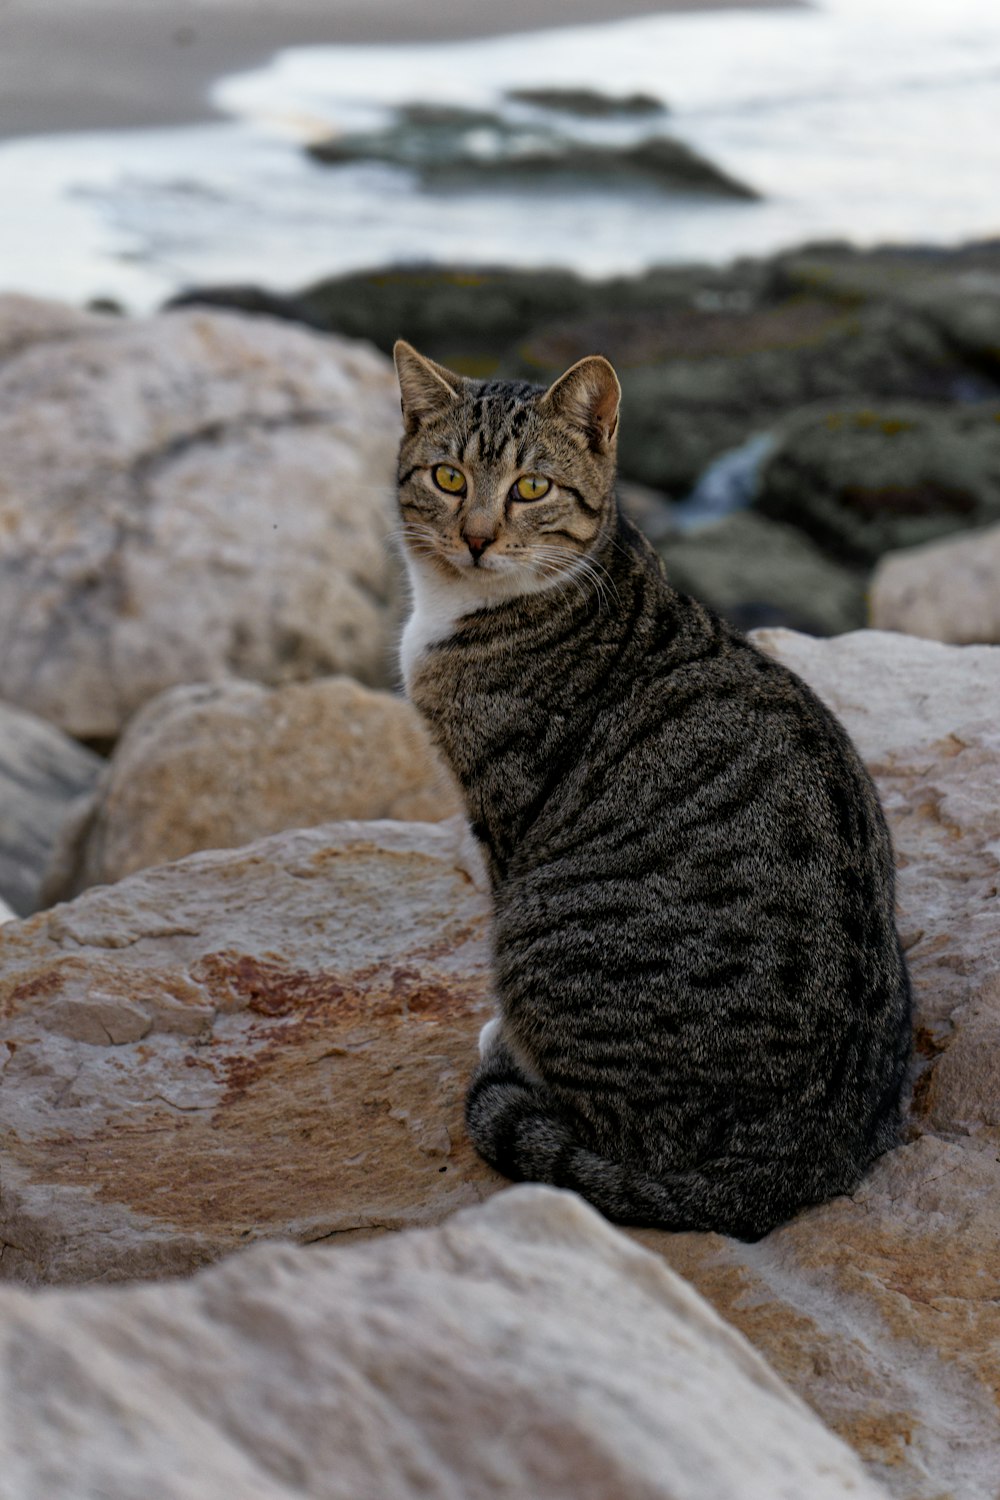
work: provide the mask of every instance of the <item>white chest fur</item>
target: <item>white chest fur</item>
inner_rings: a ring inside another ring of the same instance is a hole
[[[464,615],[483,606],[482,588],[476,584],[457,578],[453,581],[421,565],[417,560],[407,557],[406,563],[411,589],[412,611],[402,633],[400,645],[400,660],[402,676],[407,693],[411,693],[414,676],[429,645],[448,639],[454,632],[458,621]]]

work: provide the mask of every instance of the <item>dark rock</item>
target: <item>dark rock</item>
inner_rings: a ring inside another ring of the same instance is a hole
[[[667,113],[667,106],[653,96],[637,92],[624,96],[607,95],[598,91],[585,88],[550,88],[540,87],[509,90],[505,97],[512,100],[564,113],[587,118],[613,118],[617,116],[645,116]]]
[[[165,302],[165,309],[169,310],[196,305],[206,305],[303,324],[312,327],[322,326],[306,302],[300,298],[280,295],[254,285],[234,285],[186,290]]]
[[[658,545],[670,581],[676,588],[703,601],[743,630],[782,625],[813,635],[827,636],[862,627],[866,622],[864,572],[839,565],[824,556],[818,547],[796,529],[751,512],[740,512],[681,537],[667,538]]]
[[[785,423],[773,453],[762,467],[756,506],[761,514],[799,527],[832,555],[860,565],[871,565],[886,551],[917,545],[959,531],[1000,521],[1000,406],[996,403],[957,409],[929,406],[873,403],[802,412]]]
[[[408,267],[358,273],[317,283],[294,298],[256,306],[352,337],[371,339],[387,353],[398,336],[463,374],[518,376],[544,385],[585,354],[604,352],[618,367],[625,395],[620,452],[623,475],[679,499],[687,496],[711,463],[783,421],[793,411],[816,403],[951,402],[985,401],[1000,394],[1000,352],[993,363],[993,264],[1000,284],[1000,250],[975,246],[967,252],[857,254],[846,247],[816,246],[771,260],[745,260],[728,267],[676,266],[601,282],[587,281],[569,272],[466,267]],[[995,336],[1000,351],[1000,311]]]
[[[615,311],[596,318],[571,318],[521,340],[519,372],[545,382],[584,354],[602,352],[617,366],[624,394],[620,452],[623,469],[629,476],[682,497],[711,461],[756,433],[768,430],[788,412],[818,401],[864,396],[951,400],[963,396],[967,369],[942,336],[917,310],[876,304],[854,308],[833,305],[823,299],[797,296],[777,305],[756,302],[743,311],[720,311],[674,306]]]
[[[613,185],[633,179],[669,192],[699,192],[753,200],[757,194],[677,140],[658,135],[627,145],[576,140],[547,127],[512,123],[496,115],[449,107],[407,106],[385,130],[341,135],[306,147],[312,158],[330,166],[360,161],[378,161],[416,170],[427,183],[436,186],[488,184],[502,179],[526,183],[585,178],[602,179]]]
[[[567,271],[510,271],[487,268],[400,267],[352,274],[323,281],[306,289],[299,298],[316,324],[350,337],[367,338],[389,353],[396,338],[404,337],[426,354],[465,374],[483,378],[498,371],[509,347],[551,317],[563,317],[594,308],[594,287]]]
[[[662,493],[628,480],[621,480],[617,486],[618,501],[624,513],[654,544],[677,535],[676,513],[677,507]]]

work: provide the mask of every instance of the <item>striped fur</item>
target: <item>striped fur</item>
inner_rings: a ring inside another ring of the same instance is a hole
[[[469,1087],[466,1122],[478,1151],[506,1175],[575,1188],[612,1219],[757,1238],[801,1207],[852,1189],[870,1162],[895,1142],[910,1038],[910,991],[894,923],[891,845],[874,789],[844,729],[802,681],[696,602],[671,589],[649,544],[620,514],[613,494],[617,381],[604,360],[584,361],[546,393],[530,386],[464,381],[402,346],[397,353],[406,429],[400,452],[400,503],[409,572],[427,600],[422,639],[407,663],[408,690],[462,786],[472,827],[486,854],[495,903],[495,972],[501,1014]],[[519,504],[510,494],[522,469],[554,481],[544,501]],[[465,496],[442,495],[428,476],[444,460],[467,475]],[[463,537],[491,538],[477,559]]]

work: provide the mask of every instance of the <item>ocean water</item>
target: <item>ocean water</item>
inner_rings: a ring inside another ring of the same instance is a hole
[[[819,238],[947,244],[1000,234],[1000,0],[819,0],[811,9],[674,14],[516,36],[451,43],[310,48],[282,52],[263,69],[218,81],[213,94],[226,119],[190,127],[41,137],[0,145],[0,287],[77,300],[103,294],[144,310],[185,285],[251,281],[288,291],[322,275],[393,262],[425,261],[572,267],[589,276],[638,271],[652,264],[697,260],[722,261]],[[369,163],[327,167],[310,160],[302,146],[330,135],[388,126],[396,106],[417,102],[492,110],[521,125],[547,117],[505,97],[509,89],[544,85],[652,94],[671,109],[664,120],[560,121],[580,141],[627,142],[660,130],[684,141],[762,194],[759,203],[667,194],[634,184],[430,191],[410,169]]]

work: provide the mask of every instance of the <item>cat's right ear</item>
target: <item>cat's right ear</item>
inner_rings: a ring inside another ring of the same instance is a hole
[[[541,408],[558,414],[582,432],[595,452],[605,453],[612,452],[617,430],[621,388],[613,367],[603,356],[595,355],[580,360],[561,376],[543,395],[539,404]]]
[[[461,377],[421,355],[404,340],[398,340],[394,346],[393,354],[401,395],[401,407],[406,431],[411,434],[427,417],[460,400]]]

